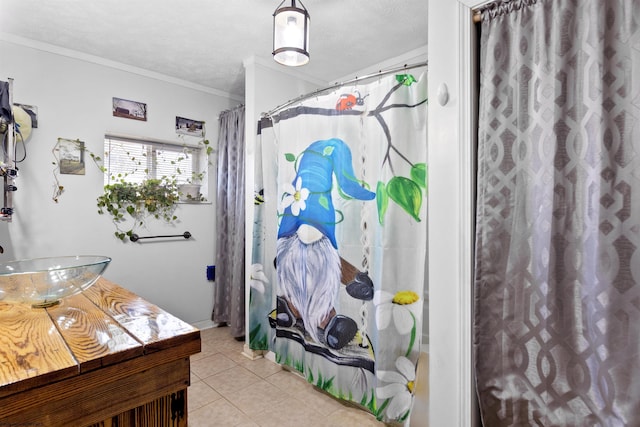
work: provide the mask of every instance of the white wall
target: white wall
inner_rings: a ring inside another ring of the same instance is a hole
[[[430,372],[429,376],[430,402],[429,425],[459,427],[477,425],[473,376],[472,341],[471,329],[472,313],[473,199],[474,165],[473,104],[475,75],[473,56],[475,48],[471,8],[484,0],[429,0],[429,15],[428,22],[430,46],[429,53],[429,184],[429,273],[430,295]],[[438,92],[444,93],[445,85],[450,99],[445,103],[438,102]]]
[[[214,264],[215,236],[215,218],[214,203],[198,205],[182,203],[176,211],[180,221],[175,228],[156,221],[149,222],[149,230],[140,230],[139,235],[180,234],[188,230],[194,236],[190,239],[147,240],[142,243],[122,242],[113,236],[115,229],[108,215],[97,214],[96,198],[102,191],[103,175],[87,157],[85,175],[60,175],[60,180],[65,189],[57,204],[52,200],[54,159],[52,152],[58,137],[83,140],[90,151],[99,154],[103,152],[103,139],[106,131],[177,141],[174,128],[176,115],[206,121],[207,137],[215,147],[217,143],[218,116],[221,111],[238,105],[238,101],[184,84],[117,64],[110,64],[95,58],[54,49],[50,46],[17,43],[13,40],[0,40],[0,80],[14,77],[14,102],[38,106],[38,126],[26,144],[27,158],[19,165],[18,190],[14,195],[15,212],[12,222],[6,225],[10,241],[0,242],[16,258],[93,254],[109,256],[113,259],[104,276],[191,323],[207,322],[211,315],[214,283],[206,281],[206,266]],[[148,118],[146,122],[114,117],[111,111],[112,96],[147,103]],[[209,179],[210,200],[215,199],[215,153]],[[10,260],[0,254],[0,260]]]

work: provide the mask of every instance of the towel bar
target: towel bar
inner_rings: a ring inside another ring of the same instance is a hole
[[[147,236],[139,236],[135,233],[130,236],[130,241],[135,242],[142,239],[162,238],[181,237],[185,237],[183,238],[188,239],[193,235],[187,231],[186,230],[183,234],[173,235],[169,235]]]

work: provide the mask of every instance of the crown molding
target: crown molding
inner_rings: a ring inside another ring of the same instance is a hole
[[[18,36],[8,33],[0,32],[0,41],[4,41],[38,50],[87,62],[119,70],[173,84],[213,95],[231,99],[242,102],[244,97],[233,94],[170,76],[133,66],[110,60],[94,55],[89,54]]]

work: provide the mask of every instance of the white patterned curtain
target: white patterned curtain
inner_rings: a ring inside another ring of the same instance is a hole
[[[426,252],[426,131],[427,75],[407,72],[338,88],[324,95],[313,97],[262,122],[256,152],[254,226],[250,305],[250,348],[274,351],[277,362],[300,372],[307,380],[333,396],[357,403],[385,422],[409,423],[421,336]]]
[[[245,264],[244,260],[245,234],[245,106],[240,106],[219,115],[218,163],[216,211],[216,274],[212,320],[217,323],[223,323],[229,325],[232,336],[238,338],[245,337]]]
[[[640,1],[629,0],[601,1],[540,0],[498,2],[484,11],[481,33],[476,262],[475,271],[475,341],[477,388],[483,422],[487,426],[637,426],[640,422],[640,211]]]

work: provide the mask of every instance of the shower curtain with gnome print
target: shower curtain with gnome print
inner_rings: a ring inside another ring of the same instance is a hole
[[[255,165],[255,206],[250,302],[250,347],[255,350],[269,350],[275,353],[277,362],[297,370],[310,382],[334,396],[360,404],[385,422],[408,423],[413,396],[413,387],[420,348],[426,245],[426,152],[427,83],[425,74],[416,76],[407,73],[381,77],[370,83],[341,87],[328,94],[311,98],[260,122]]]

